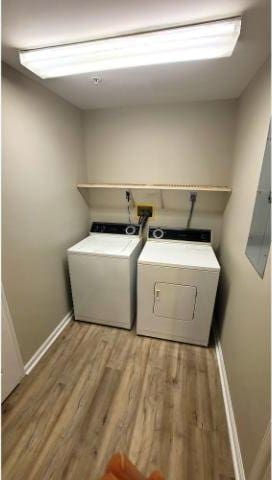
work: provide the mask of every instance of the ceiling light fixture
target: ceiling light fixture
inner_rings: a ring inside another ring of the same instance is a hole
[[[123,36],[58,46],[49,47],[19,52],[21,64],[41,78],[52,78],[85,73],[96,72],[141,66],[227,57],[231,56],[239,36],[241,25],[241,17],[209,22],[190,26],[176,27],[144,33],[140,33]]]

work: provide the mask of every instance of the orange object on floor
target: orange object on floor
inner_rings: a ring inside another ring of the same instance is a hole
[[[164,476],[163,475],[160,471],[156,470],[157,471],[152,472],[148,478],[147,480],[165,480]]]
[[[106,473],[112,473],[120,480],[147,480],[130,461],[126,455],[120,453],[116,453],[111,459],[106,468]]]
[[[118,480],[116,476],[112,473],[105,473],[101,479],[102,480]]]
[[[106,474],[112,474],[119,480],[147,480],[144,476],[128,458],[127,456],[121,453],[116,453],[111,459],[108,464],[106,468]],[[155,470],[148,478],[148,480],[165,480],[161,472]],[[103,480],[112,480],[109,478],[104,478],[103,476]]]

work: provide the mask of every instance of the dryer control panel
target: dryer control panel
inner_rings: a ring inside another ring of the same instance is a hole
[[[211,242],[211,230],[195,229],[172,229],[160,227],[150,227],[149,230],[148,237],[152,239],[156,239],[175,240],[194,242],[209,243]]]
[[[91,226],[90,232],[93,233],[115,234],[124,235],[133,235],[138,236],[140,232],[140,227],[139,225],[131,224],[115,223],[99,222],[93,222]]]

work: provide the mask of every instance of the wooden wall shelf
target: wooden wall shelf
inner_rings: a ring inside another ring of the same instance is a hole
[[[222,192],[231,193],[231,188],[227,186],[201,185],[179,184],[128,184],[106,183],[83,183],[77,185],[77,188],[95,189],[99,188],[126,189],[139,189],[162,190],[169,190],[192,191],[215,192]]]

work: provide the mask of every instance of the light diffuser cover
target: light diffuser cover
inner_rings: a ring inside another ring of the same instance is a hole
[[[208,22],[196,25],[177,27],[149,32],[104,39],[88,41],[80,43],[49,47],[19,52],[21,64],[41,78],[52,78],[92,72],[101,72],[107,70],[123,69],[140,66],[200,60],[231,56],[240,34],[241,17]]]

